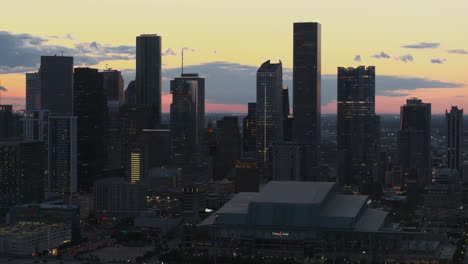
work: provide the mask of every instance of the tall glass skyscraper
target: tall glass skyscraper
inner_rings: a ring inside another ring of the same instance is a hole
[[[282,65],[281,61],[278,63],[270,63],[270,61],[265,61],[257,71],[257,89],[256,112],[257,123],[256,136],[256,142],[257,162],[259,168],[266,168],[269,162],[269,149],[272,142],[283,140],[283,94]]]
[[[463,132],[463,109],[460,109],[456,106],[452,106],[450,112],[446,111],[447,140],[447,168],[458,170],[460,179],[463,174],[463,158],[462,154],[463,150]]]
[[[204,119],[204,88],[205,82],[204,78],[198,77],[198,74],[183,74],[170,82],[170,86],[172,97],[172,102],[170,108],[171,132],[171,146],[172,158],[175,163],[181,165],[186,164],[194,159],[201,154],[201,142],[203,141]]]
[[[153,115],[152,117],[154,125],[158,125],[161,119],[161,86],[162,88],[161,79],[161,37],[154,34],[144,34],[136,37],[136,103],[139,105],[145,105],[152,108]]]
[[[375,67],[371,66],[368,67],[360,66],[356,68],[338,68],[337,104],[337,149],[341,158],[339,164],[339,181],[343,184],[368,184],[373,182],[373,170],[377,160],[379,136],[379,118],[375,113]]]
[[[321,124],[320,120],[321,118],[321,24],[314,22],[309,22],[305,23],[294,23],[293,60],[293,141],[308,144],[312,144],[317,153],[320,142]]]

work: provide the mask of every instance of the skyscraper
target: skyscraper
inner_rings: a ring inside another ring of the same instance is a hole
[[[293,122],[293,141],[303,143],[312,144],[317,153],[320,142],[321,125],[320,121],[321,117],[321,24],[313,22],[306,23],[294,23],[293,58],[293,113],[294,117]]]
[[[107,160],[106,138],[107,104],[103,83],[103,75],[100,74],[97,69],[87,68],[76,68],[74,71],[74,115],[78,117],[77,121],[78,123],[77,131],[78,135],[78,151],[77,155],[78,167],[78,183],[80,191],[89,191],[92,187],[94,181],[104,168]]]
[[[268,154],[271,143],[283,140],[283,90],[282,67],[281,61],[278,63],[272,63],[268,60],[261,65],[257,72],[256,115],[257,120],[256,139],[256,146],[258,167],[261,169],[267,167],[269,163],[269,158]]]
[[[313,163],[307,162],[310,158],[311,150],[307,149],[313,146],[310,144],[305,144],[294,142],[274,142],[272,145],[272,181],[314,181],[315,179]]]
[[[291,141],[292,139],[292,116],[290,116],[289,92],[289,89],[286,85],[283,89],[282,93],[283,95],[282,99],[283,103],[283,140],[286,141]]]
[[[118,101],[120,105],[124,103],[124,81],[121,72],[117,70],[108,69],[100,73],[103,77],[103,83],[104,91],[107,101]]]
[[[151,107],[153,125],[158,125],[161,119],[161,92],[162,88],[161,79],[161,37],[154,34],[144,34],[136,37],[136,103],[140,105],[145,105]]]
[[[452,106],[450,112],[446,112],[447,138],[447,167],[450,169],[457,170],[460,178],[462,177],[463,173],[463,158],[462,154],[463,150],[463,132],[463,109],[460,109],[456,106]]]
[[[339,169],[341,173],[338,175],[340,183],[345,184],[368,184],[373,182],[373,171],[377,162],[379,125],[378,127],[379,118],[375,113],[375,67],[371,66],[368,67],[360,66],[356,68],[338,68],[337,113],[337,150],[343,157],[343,162],[339,165],[345,167]]]
[[[47,190],[50,192],[55,192],[62,195],[70,195],[77,192],[78,188],[77,169],[77,117],[73,116],[49,116],[49,123],[48,162],[48,186]]]
[[[248,157],[255,158],[256,148],[256,128],[257,130],[256,123],[257,122],[256,115],[256,103],[248,103],[248,111],[247,115],[243,120],[243,157]]]
[[[401,106],[400,111],[400,130],[398,134],[398,154],[400,163],[404,174],[406,175],[404,180],[407,186],[412,185],[418,188],[422,188],[431,182],[432,177],[431,152],[431,104],[422,102],[422,100],[415,98],[410,98],[405,105]]]
[[[124,92],[125,96],[124,100],[125,104],[130,105],[135,105],[136,103],[136,83],[135,81],[131,81],[128,85]]]
[[[170,86],[172,97],[172,102],[170,107],[171,131],[171,146],[172,158],[175,163],[181,165],[186,164],[195,158],[194,154],[201,154],[201,142],[203,141],[204,115],[204,78],[200,78],[197,74],[183,74],[170,82]]]
[[[40,96],[41,91],[40,86],[39,74],[35,72],[36,73],[26,73],[26,110],[31,111],[36,111],[40,110],[40,104],[41,100]]]
[[[144,158],[144,154],[142,150],[137,148],[134,149],[130,151],[130,164],[131,162],[130,169],[130,182],[133,184],[142,182],[145,172],[146,174],[143,164]]]
[[[39,71],[40,86],[41,96],[40,95],[41,103],[40,105],[42,110],[49,110],[52,116],[53,115],[69,116],[73,114],[73,57],[57,56],[41,56],[41,65]]]
[[[241,155],[241,143],[240,132],[238,124],[238,118],[235,116],[226,116],[217,121],[217,129],[216,133],[218,142],[217,144],[215,161],[214,168],[215,169],[213,177],[216,180],[221,180],[227,178],[227,176],[235,167],[236,162],[240,159]]]

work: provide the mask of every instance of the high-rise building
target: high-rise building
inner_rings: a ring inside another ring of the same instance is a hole
[[[125,105],[121,107],[119,115],[120,119],[120,145],[121,149],[120,153],[121,157],[120,162],[120,167],[124,169],[129,173],[129,169],[130,161],[129,163],[130,152],[134,147],[138,137],[142,130],[147,128],[151,126],[150,114],[150,108],[146,106],[140,105],[125,104]]]
[[[321,24],[313,22],[308,22],[304,23],[294,23],[293,58],[293,113],[294,117],[293,122],[293,141],[302,143],[313,144],[316,153],[320,144],[321,122],[320,123],[321,116]],[[315,159],[309,162],[316,163],[316,154]]]
[[[100,74],[97,69],[85,68],[75,68],[74,73],[74,98],[73,102],[74,106],[74,114],[77,118],[78,125],[77,129],[78,137],[77,155],[78,169],[78,187],[80,191],[87,191],[91,190],[94,181],[104,168],[107,160],[106,153],[107,155],[106,143],[107,139],[106,135],[107,103],[103,83],[103,75]]]
[[[26,110],[31,111],[36,111],[40,110],[41,106],[40,104],[41,102],[41,97],[40,99],[41,92],[40,85],[39,74],[35,72],[36,73],[26,73]]]
[[[15,205],[19,203],[41,202],[44,197],[44,176],[46,169],[46,159],[44,143],[37,141],[28,141],[30,142],[12,140],[10,141],[0,141],[0,206],[5,207]]]
[[[43,110],[39,111],[25,111],[23,115],[22,121],[23,125],[23,140],[28,141],[41,141],[45,143],[47,149],[48,144],[48,129],[49,111]]]
[[[213,178],[216,180],[221,180],[227,178],[228,173],[232,171],[235,167],[236,162],[240,159],[241,155],[241,143],[240,132],[238,124],[238,118],[235,116],[226,116],[216,122],[217,128],[216,134],[217,138],[217,145],[215,161],[214,166],[214,173]]]
[[[144,154],[142,150],[137,148],[130,151],[130,182],[133,184],[142,182],[145,173],[144,160]]]
[[[256,115],[257,120],[256,137],[257,166],[261,169],[267,169],[269,162],[269,148],[274,141],[283,141],[283,91],[282,68],[282,63],[272,63],[268,60],[261,65],[257,72]]]
[[[136,37],[136,103],[140,105],[145,105],[151,108],[153,125],[158,125],[161,119],[161,92],[162,88],[161,79],[161,37],[154,34],[144,34]]]
[[[398,134],[398,155],[403,174],[406,175],[404,179],[406,185],[421,188],[426,186],[432,181],[431,148],[431,104],[422,102],[422,100],[415,98],[407,99],[407,103],[400,108],[400,130]]]
[[[107,101],[118,101],[120,105],[124,103],[124,81],[121,72],[117,70],[108,69],[100,73],[103,78],[103,85],[104,93],[106,97]]]
[[[122,151],[121,141],[120,110],[121,105],[120,105],[119,101],[109,101],[108,99],[107,104],[106,133],[105,131],[106,137],[107,153],[106,155],[107,159],[106,164],[106,168],[111,169],[116,169],[120,168],[121,151]]]
[[[12,105],[0,105],[0,139],[10,138],[15,137],[15,128],[16,124],[14,115],[13,114],[13,109]]]
[[[39,70],[40,88],[41,93],[40,97],[41,101],[41,110],[49,110],[52,116],[53,115],[69,116],[73,114],[73,57],[57,56],[41,56],[41,65]]]
[[[73,116],[49,116],[48,147],[48,171],[47,190],[50,192],[54,192],[63,195],[71,195],[77,192],[78,188],[77,169],[77,117]]]
[[[201,144],[204,134],[204,79],[195,74],[183,74],[170,82],[170,86],[172,97],[172,102],[170,107],[171,133],[171,146],[172,158],[175,163],[180,165],[196,160],[196,156],[201,154]]]
[[[337,150],[344,159],[340,165],[345,167],[339,171],[342,173],[338,176],[340,184],[368,184],[373,182],[373,172],[378,160],[378,152],[379,118],[375,113],[375,67],[371,66],[368,67],[360,66],[356,68],[338,68],[337,115]]]
[[[460,178],[463,174],[463,155],[462,157],[463,149],[463,132],[463,109],[460,109],[456,106],[452,106],[450,112],[446,111],[447,140],[447,167],[453,170],[457,170]]]
[[[250,157],[255,158],[256,148],[256,131],[257,127],[256,122],[257,122],[256,115],[256,103],[248,103],[248,111],[247,115],[243,120],[243,157]]]

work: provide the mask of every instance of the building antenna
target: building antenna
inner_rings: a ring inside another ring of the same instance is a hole
[[[181,55],[181,76],[183,75],[184,61],[184,48],[182,48]]]

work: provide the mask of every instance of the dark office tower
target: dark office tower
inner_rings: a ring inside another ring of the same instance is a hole
[[[139,135],[143,129],[150,127],[150,119],[149,117],[151,113],[147,107],[128,104],[121,107],[119,115],[120,119],[120,139],[121,143],[120,145],[121,149],[120,154],[120,167],[127,170],[128,173],[130,173],[130,151],[133,149]]]
[[[78,117],[78,153],[77,158],[78,164],[78,187],[80,191],[89,191],[93,185],[93,182],[104,168],[107,160],[106,139],[107,103],[103,83],[103,75],[100,74],[97,69],[85,68],[76,68],[74,71],[74,115]]]
[[[450,112],[446,111],[447,139],[447,168],[457,170],[460,178],[462,177],[463,173],[463,158],[462,154],[463,150],[463,132],[463,109],[460,109],[456,106],[452,106]]]
[[[218,144],[215,161],[213,178],[216,180],[221,180],[226,178],[231,171],[233,176],[234,174],[233,168],[234,170],[236,163],[240,158],[241,156],[241,143],[240,132],[238,124],[238,118],[235,116],[226,116],[217,121],[217,138]]]
[[[125,94],[124,99],[125,104],[130,105],[135,105],[136,103],[136,83],[135,81],[131,81],[128,85],[127,88],[124,93]]]
[[[256,148],[256,128],[257,130],[256,123],[256,103],[248,103],[248,111],[247,115],[243,120],[243,157],[248,157],[255,158]]]
[[[40,95],[41,91],[40,87],[39,74],[37,73],[26,73],[26,110],[31,111],[36,111],[40,110]]]
[[[321,125],[320,121],[321,117],[321,25],[318,23],[294,23],[293,58],[293,113],[294,117],[293,122],[293,141],[301,143],[312,144],[317,153],[320,142]]]
[[[0,139],[10,138],[15,137],[15,128],[16,124],[14,115],[13,114],[13,109],[12,105],[0,105]]]
[[[109,69],[99,73],[103,76],[103,85],[105,94],[107,101],[117,101],[121,104],[125,103],[124,102],[124,81],[122,75],[120,71]]]
[[[274,142],[283,140],[283,105],[282,70],[282,65],[281,61],[275,64],[269,61],[265,61],[257,71],[256,115],[257,119],[256,140],[257,164],[260,170],[267,168],[269,163],[269,158],[268,154],[270,145]]]
[[[41,56],[41,65],[39,70],[39,74],[41,95],[41,109],[50,111],[51,115],[69,116],[73,114],[73,57],[57,56]]]
[[[161,119],[161,92],[162,88],[161,79],[161,37],[154,34],[145,34],[137,37],[136,40],[136,100],[137,104],[148,106],[152,112],[152,119],[153,125],[158,125]]]
[[[201,143],[203,139],[204,121],[204,79],[195,74],[183,74],[170,82],[170,86],[172,97],[172,102],[170,107],[171,147],[172,159],[175,164],[181,165],[185,165],[197,158],[201,152]]]
[[[404,174],[407,175],[404,180],[407,186],[411,185],[418,188],[424,187],[431,182],[432,178],[431,153],[431,104],[422,102],[422,100],[415,98],[407,99],[407,103],[400,108],[400,130],[398,134],[398,148],[399,160]]]
[[[46,154],[43,142],[33,141],[28,142],[18,141],[0,141],[0,189],[1,193],[0,198],[0,205],[2,207],[15,205],[21,203],[41,202],[44,196],[44,173],[46,170]]]
[[[369,184],[373,182],[373,170],[377,163],[378,138],[379,120],[375,113],[375,67],[371,66],[368,67],[360,66],[356,68],[338,68],[337,107],[337,150],[344,159],[340,165],[345,167],[339,170],[344,174],[338,175],[340,184]]]

